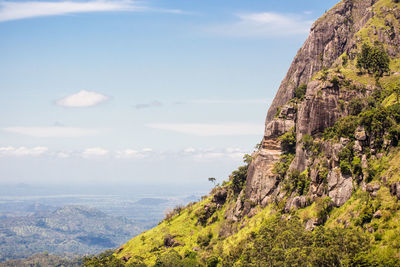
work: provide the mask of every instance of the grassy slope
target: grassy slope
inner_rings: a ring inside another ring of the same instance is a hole
[[[216,251],[226,254],[237,245],[240,241],[245,239],[252,231],[256,231],[262,223],[264,217],[268,217],[272,211],[270,207],[260,210],[258,214],[251,218],[245,218],[240,225],[234,223],[233,227],[240,228],[238,232],[226,238],[219,237],[220,230],[224,227],[225,221],[224,216],[228,202],[220,209],[216,211],[213,217],[217,214],[218,218],[217,221],[204,226],[197,224],[198,218],[196,211],[203,208],[206,204],[210,202],[210,197],[184,209],[182,213],[173,217],[170,221],[164,220],[156,227],[132,239],[125,244],[121,253],[114,254],[119,258],[126,257],[132,257],[130,262],[134,261],[137,256],[144,258],[144,263],[151,266],[154,265],[158,254],[161,254],[168,250],[173,249],[183,256],[186,251],[200,250],[198,251],[200,258],[207,258],[208,255],[215,254]],[[164,238],[168,235],[177,236],[173,239],[184,245],[171,248],[167,248],[163,246]],[[210,241],[210,245],[206,247],[201,247],[198,241],[199,236],[206,236],[212,232],[212,237]],[[207,251],[212,247],[214,251]],[[208,220],[210,222],[212,218]]]
[[[165,235],[176,235],[175,239],[184,246],[178,246],[173,249],[183,256],[186,251],[198,250],[199,257],[206,258],[208,254],[222,253],[226,254],[238,244],[240,240],[244,240],[251,232],[256,231],[266,217],[275,211],[271,206],[261,209],[259,213],[251,218],[245,218],[242,222],[234,224],[238,232],[225,239],[219,237],[219,232],[226,222],[224,215],[229,202],[215,213],[218,217],[217,221],[203,227],[197,223],[196,211],[202,209],[210,201],[210,197],[185,209],[181,214],[176,216],[169,221],[163,221],[156,227],[134,238],[125,244],[121,252],[115,254],[118,258],[127,257],[132,257],[129,262],[133,261],[136,256],[143,258],[146,264],[153,265],[157,259],[157,255],[171,249],[162,245]],[[382,185],[375,199],[370,198],[366,192],[359,187],[350,199],[342,207],[332,210],[325,226],[331,227],[341,225],[345,226],[357,224],[357,219],[366,205],[372,205],[374,211],[379,209],[382,213],[382,218],[374,218],[368,223],[361,226],[367,231],[372,228],[373,243],[377,253],[386,253],[391,249],[399,253],[400,243],[400,216],[399,205],[395,197],[390,195],[389,188]],[[360,49],[363,42],[373,43],[376,39],[372,28],[383,29],[389,28],[385,24],[385,18],[381,11],[381,7],[393,8],[395,4],[390,0],[381,0],[373,7],[376,14],[367,24],[364,28],[355,35],[361,40],[358,44]],[[395,150],[372,164],[378,169],[383,169],[380,176],[386,176],[389,184],[395,181],[400,181],[400,150]],[[339,65],[339,72],[353,83],[364,85],[375,85],[375,79],[373,75],[359,75],[353,59],[344,67]],[[400,76],[395,72],[400,72],[400,59],[393,59],[390,66],[393,75],[381,77],[380,82],[384,89],[391,90],[398,82]],[[298,216],[305,221],[316,216],[315,203],[297,212]],[[199,236],[205,236],[209,233],[213,233],[209,247],[200,247],[197,241]],[[396,98],[393,94],[386,98],[382,105],[386,107],[396,103]],[[400,26],[395,18],[396,28]],[[321,71],[315,78],[321,77]],[[333,69],[328,72],[330,73],[337,71]],[[379,181],[370,181],[374,183]]]

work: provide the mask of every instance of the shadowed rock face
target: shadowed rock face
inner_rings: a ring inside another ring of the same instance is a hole
[[[276,113],[278,107],[283,105],[289,101],[294,95],[294,91],[300,84],[307,84],[314,75],[324,67],[331,67],[341,54],[351,49],[354,45],[353,35],[361,29],[372,15],[369,9],[377,0],[347,0],[338,4],[313,24],[309,36],[302,47],[298,52],[291,65],[288,72],[283,80],[267,114],[266,126],[272,121]]]

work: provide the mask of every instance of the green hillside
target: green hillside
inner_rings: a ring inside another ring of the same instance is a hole
[[[314,266],[400,266],[400,93],[400,4],[393,0],[372,1],[365,17],[366,21],[359,30],[351,32],[360,23],[344,12],[347,7],[365,9],[363,0],[348,0],[341,2],[319,19],[315,24],[323,24],[340,11],[346,14],[345,20],[336,22],[340,26],[346,23],[346,41],[342,47],[328,47],[328,52],[337,49],[345,50],[329,64],[323,59],[329,56],[322,53],[313,63],[322,65],[303,86],[299,84],[288,102],[278,108],[276,115],[269,125],[273,125],[281,134],[277,137],[267,131],[263,141],[252,154],[245,157],[245,165],[240,167],[220,186],[215,187],[202,201],[174,209],[158,226],[133,238],[112,254],[88,258],[84,261],[86,266]],[[261,198],[255,189],[258,184],[269,189]],[[264,182],[267,178],[274,182],[270,185]],[[274,159],[275,151],[279,151],[278,160]],[[294,125],[287,131],[286,125]]]

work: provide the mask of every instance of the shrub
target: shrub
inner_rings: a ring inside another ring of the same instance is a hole
[[[300,195],[306,194],[310,184],[310,180],[306,172],[301,173],[297,170],[292,170],[294,171],[291,171],[288,178],[285,182],[285,189],[290,192],[290,193],[295,191]]]
[[[388,108],[388,112],[389,112],[391,117],[398,123],[400,123],[400,105],[399,103],[395,103],[397,104],[392,105],[389,107]]]
[[[202,235],[199,235],[197,239],[197,243],[203,248],[208,246],[209,245],[211,240],[213,236],[214,235],[210,232],[207,233]]]
[[[337,121],[335,123],[333,127],[326,128],[323,135],[324,139],[328,139],[344,137],[354,138],[354,133],[356,129],[359,124],[359,121],[357,117],[353,116],[348,116],[341,118]]]
[[[171,219],[177,215],[181,215],[180,214],[184,209],[185,207],[182,205],[178,205],[172,209],[173,210],[169,209],[168,208],[165,212],[165,215],[164,220],[166,221],[168,221],[173,220]]]
[[[350,116],[351,115],[353,115],[355,116],[361,113],[364,107],[363,100],[362,102],[361,98],[355,98],[351,100],[348,107]]]
[[[236,170],[232,172],[229,178],[231,182],[231,189],[233,190],[234,194],[237,194],[244,188],[247,177],[247,173],[249,165],[253,159],[250,155],[246,154],[245,154],[243,158],[243,159],[246,164],[247,165],[241,166]]]
[[[362,175],[362,171],[361,160],[359,157],[354,157],[352,163],[353,170],[353,174],[359,176],[357,175]]]
[[[196,210],[195,215],[196,216],[198,217],[198,223],[203,226],[205,226],[209,218],[214,214],[217,209],[217,205],[214,203],[209,203],[211,204],[206,204],[202,207]]]
[[[356,219],[355,221],[355,225],[359,226],[363,226],[365,224],[370,222],[373,217],[373,209],[372,205],[367,205],[363,207],[359,215]]]
[[[177,251],[176,251],[172,249],[158,256],[158,257],[154,266],[160,267],[175,266],[181,266],[182,258]]]
[[[283,154],[282,156],[281,154],[280,160],[277,162],[275,164],[273,168],[273,173],[274,173],[278,176],[277,178],[282,181],[285,176],[290,165],[294,158],[294,154]]]
[[[325,67],[324,66],[321,72],[321,79],[324,81],[326,81],[328,77],[329,72],[327,68]]]
[[[298,88],[295,89],[295,98],[300,99],[298,100],[303,100],[306,93],[307,87],[307,85],[305,84],[300,85]]]
[[[311,151],[311,150],[313,146],[313,139],[310,135],[306,134],[304,135],[303,135],[301,140],[303,144],[303,149],[307,151]]]
[[[397,146],[399,144],[400,136],[400,128],[397,124],[396,126],[392,126],[389,130],[389,134],[388,138],[390,139],[391,143],[393,146]]]
[[[346,161],[341,161],[340,164],[340,169],[342,174],[345,175],[350,175],[352,174],[351,169],[351,168],[350,164]]]
[[[357,67],[360,71],[364,70],[370,73],[375,73],[377,77],[382,77],[383,73],[388,73],[390,70],[389,65],[390,59],[382,44],[375,44],[372,48],[368,43],[364,43],[362,47],[362,51],[357,56]]]
[[[342,65],[345,67],[347,65],[349,58],[347,54],[345,53],[342,57]]]
[[[340,86],[340,82],[337,76],[334,76],[330,82],[333,84],[333,88],[337,90],[338,90]]]
[[[326,197],[323,199],[317,199],[316,204],[316,212],[317,218],[321,223],[325,223],[326,219],[327,220],[329,213],[332,209],[333,207],[333,203],[330,197]]]
[[[209,267],[217,267],[220,260],[219,261],[219,257],[215,256],[211,256],[207,258],[206,262],[206,266]]]
[[[184,258],[190,258],[195,259],[197,256],[197,252],[190,250],[186,250],[184,253]]]
[[[294,154],[296,149],[296,135],[294,131],[295,130],[292,130],[288,132],[279,137],[279,141],[281,142],[281,148],[284,153],[289,154]]]
[[[347,146],[340,151],[338,157],[339,155],[340,167],[341,173],[344,175],[351,175],[352,173],[352,168],[351,163],[353,159],[353,153],[352,148],[354,144],[354,142],[350,142]]]
[[[237,194],[242,190],[246,181],[247,175],[248,165],[244,165],[246,166],[240,166],[238,169],[238,170],[233,171],[230,177],[231,182],[232,180],[231,188],[232,188],[234,193]]]

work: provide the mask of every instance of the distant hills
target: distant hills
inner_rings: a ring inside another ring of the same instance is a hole
[[[83,206],[70,205],[50,211],[44,210],[34,212],[33,214],[21,216],[4,216],[0,217],[0,262],[10,259],[14,259],[28,257],[36,253],[47,252],[51,254],[64,255],[80,255],[96,253],[111,248],[115,248],[120,244],[126,242],[132,236],[143,230],[130,220],[123,217],[116,217],[110,216],[96,209]]]
[[[23,267],[29,267],[36,266],[34,267],[48,266],[73,267],[77,267],[81,266],[81,258],[70,258],[53,255],[49,255],[47,252],[42,254],[36,254],[27,258],[22,259],[10,260],[6,262],[0,263],[0,267],[16,267],[14,266]]]

